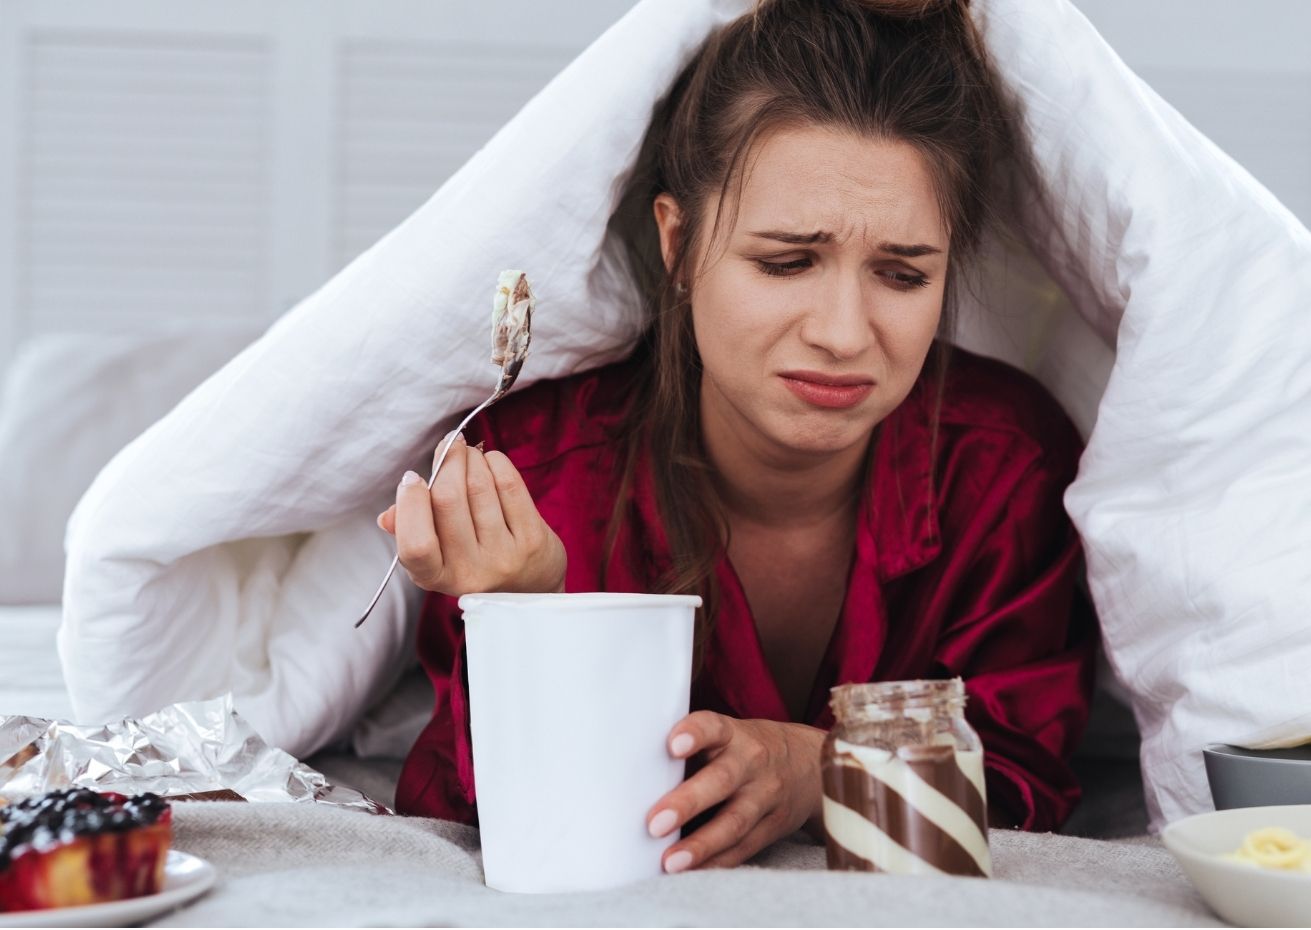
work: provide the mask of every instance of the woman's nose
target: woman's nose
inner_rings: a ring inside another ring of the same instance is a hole
[[[848,360],[858,357],[870,347],[874,338],[870,315],[866,306],[867,296],[858,276],[837,276],[809,308],[802,324],[801,333],[803,341],[826,352],[836,360]]]

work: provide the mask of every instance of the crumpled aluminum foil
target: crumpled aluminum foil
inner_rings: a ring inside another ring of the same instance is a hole
[[[129,794],[153,792],[166,797],[229,791],[248,801],[315,802],[386,815],[393,811],[352,789],[330,784],[326,777],[283,751],[270,746],[235,712],[230,694],[215,699],[175,704],[138,719],[126,719],[101,726],[81,726],[35,717],[0,715],[0,794],[13,797],[40,793],[75,786]]]

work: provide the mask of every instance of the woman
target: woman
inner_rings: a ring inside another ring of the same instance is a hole
[[[986,745],[992,820],[1029,829],[1054,829],[1079,797],[1066,761],[1087,717],[1094,639],[1086,608],[1075,600],[1081,551],[1060,503],[1081,452],[1077,434],[1053,401],[1029,378],[1005,366],[949,349],[953,284],[975,254],[989,206],[987,178],[1010,148],[980,43],[962,2],[768,0],[710,38],[659,105],[615,222],[652,315],[644,343],[626,363],[525,389],[490,410],[469,431],[488,451],[458,438],[431,492],[409,472],[379,525],[396,535],[401,563],[428,595],[419,630],[419,654],[437,689],[434,715],[406,762],[397,793],[402,811],[472,821],[476,816],[463,672],[462,628],[453,598],[469,591],[674,591],[702,593],[693,708],[669,735],[669,752],[690,761],[691,777],[650,809],[652,834],[685,833],[664,857],[665,869],[734,865],[801,827],[817,830],[827,689],[842,682],[961,675],[971,696],[967,714]]]

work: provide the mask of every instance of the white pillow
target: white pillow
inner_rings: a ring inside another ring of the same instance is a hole
[[[1280,204],[1135,78],[1067,0],[978,0],[970,6],[1022,118],[1037,175],[1013,177],[1016,213],[1032,251],[1086,321],[1036,308],[1050,326],[1018,352],[1088,424],[1111,346],[1118,346],[1115,370],[1080,477],[1067,499],[1088,543],[1092,582],[1113,664],[1131,690],[1144,736],[1145,773],[1155,820],[1208,806],[1199,750],[1208,739],[1267,742],[1311,737],[1311,686],[1288,656],[1311,638],[1305,619],[1311,502],[1307,469],[1309,235]],[[639,328],[637,303],[603,231],[622,177],[632,163],[652,104],[710,28],[750,9],[753,0],[644,0],[559,76],[418,212],[310,298],[108,466],[70,523],[66,614],[61,643],[75,703],[88,716],[144,711],[200,694],[196,663],[233,654],[238,634],[214,619],[213,603],[234,616],[277,599],[279,551],[253,594],[233,540],[317,531],[359,508],[381,508],[403,468],[423,461],[456,412],[486,397],[495,375],[485,359],[488,289],[502,267],[525,268],[542,298],[524,384],[619,356]],[[358,712],[370,683],[364,654],[394,631],[376,617],[357,634],[331,638],[335,651],[296,664],[297,629],[275,655],[269,638],[253,637],[236,666],[203,679],[207,688],[240,679],[241,667],[283,662],[280,696],[299,699],[331,681],[335,700],[290,711],[262,694],[237,701],[271,743],[301,754]],[[340,592],[340,604],[319,620],[334,631],[348,628],[373,585],[327,579],[307,560],[302,572]],[[990,311],[1017,292],[1003,272],[985,285],[979,302]],[[359,680],[334,672],[355,661]]]
[[[8,369],[0,396],[0,524],[12,530],[0,535],[0,603],[59,603],[64,576],[64,526],[78,500],[112,456],[164,414],[197,385],[259,334],[255,327],[199,326],[170,332],[134,335],[124,334],[53,333],[36,336],[20,345]]]

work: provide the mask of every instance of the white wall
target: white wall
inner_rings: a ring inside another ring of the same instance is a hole
[[[248,325],[274,319],[416,208],[556,72],[630,7],[629,0],[547,3],[530,0],[369,0],[225,0],[220,4],[189,0],[0,0],[0,374],[16,345],[38,333],[153,329],[181,321]]]
[[[1311,226],[1311,0],[1073,0],[1126,63],[1184,116],[1279,197],[1302,222]]]

